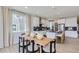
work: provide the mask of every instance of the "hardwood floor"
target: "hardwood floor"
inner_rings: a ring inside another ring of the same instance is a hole
[[[64,44],[58,43],[56,45],[57,53],[79,53],[79,39],[67,38],[66,37],[65,42]],[[15,46],[5,48],[1,48],[0,51],[0,53],[18,53],[18,45],[13,45]],[[46,51],[49,51],[49,47],[48,49],[49,46],[49,45],[43,49]],[[31,47],[28,48],[31,49]]]

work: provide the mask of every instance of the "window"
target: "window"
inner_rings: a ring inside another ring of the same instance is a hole
[[[12,17],[12,31],[15,32],[25,32],[26,30],[26,15],[23,14],[18,12],[13,12]]]

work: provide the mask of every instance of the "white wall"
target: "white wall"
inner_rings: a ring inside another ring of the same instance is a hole
[[[59,24],[64,24],[65,23],[65,19],[60,19],[56,22]]]
[[[46,19],[46,23],[45,23],[47,27],[51,27],[50,26],[49,24],[50,24],[49,20]]]
[[[3,48],[3,20],[1,7],[0,8],[0,48]]]
[[[36,26],[34,27],[39,26],[39,17],[32,16],[31,19],[31,31],[33,31],[33,27]]]
[[[68,17],[70,18],[66,18],[65,27],[77,27],[77,17]],[[65,36],[67,37],[78,38],[78,34],[77,31],[65,31]]]
[[[41,22],[45,28],[46,26],[49,27],[50,27],[49,23],[50,25],[49,20],[45,19],[41,19]]]
[[[26,32],[29,32],[30,31],[29,24],[29,16],[27,14],[26,19]]]

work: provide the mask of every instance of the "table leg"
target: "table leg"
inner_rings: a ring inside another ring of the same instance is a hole
[[[32,42],[32,51],[34,54],[34,39]]]
[[[53,53],[56,53],[56,39],[55,41],[51,41],[50,44],[50,53],[52,53],[52,47],[52,43],[54,43],[54,52]]]

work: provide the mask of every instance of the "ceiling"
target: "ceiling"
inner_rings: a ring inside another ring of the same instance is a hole
[[[63,18],[64,17],[75,16],[79,16],[79,6],[28,6],[28,8],[25,8],[25,6],[9,6],[9,8],[14,9],[18,11],[19,11],[33,15],[44,17],[52,19]]]

